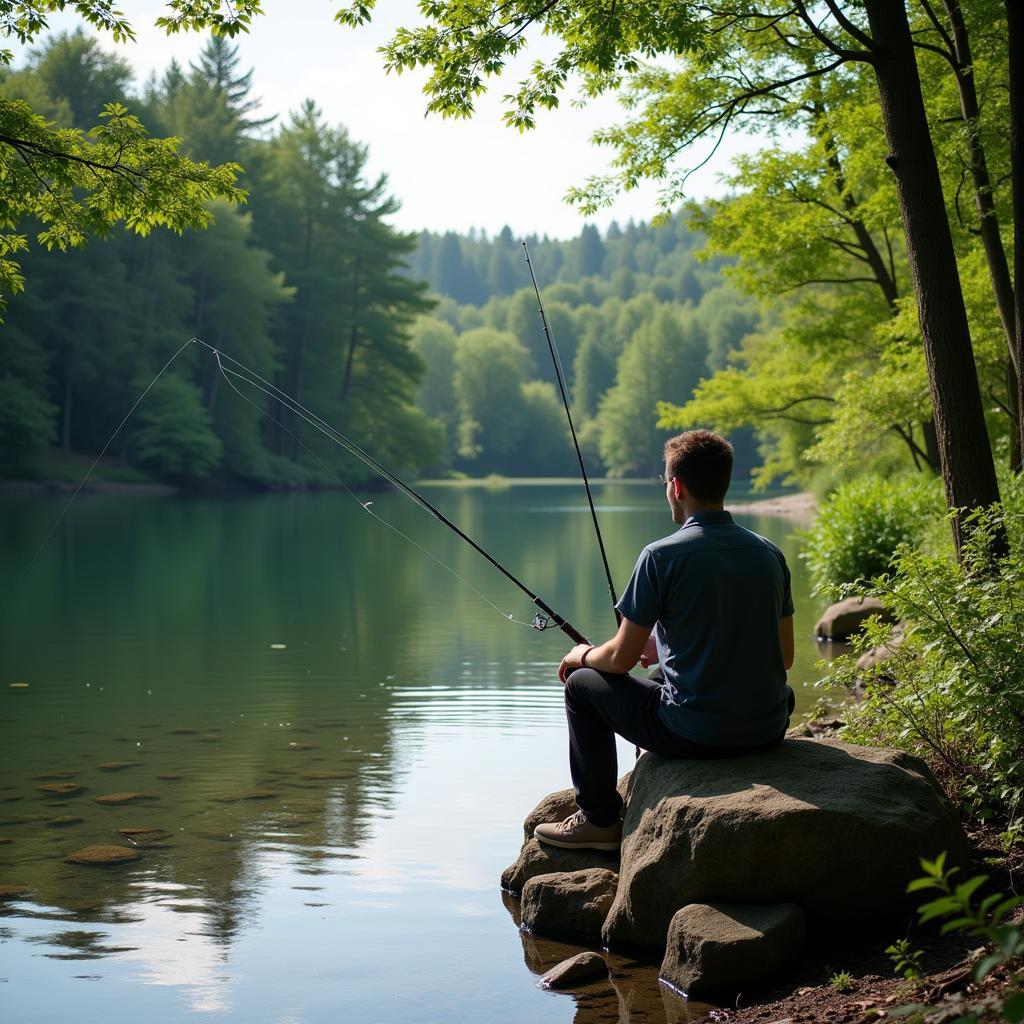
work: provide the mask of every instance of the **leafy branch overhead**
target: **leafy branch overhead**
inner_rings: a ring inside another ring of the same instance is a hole
[[[151,138],[139,120],[119,103],[106,104],[100,115],[102,122],[87,133],[47,122],[23,100],[0,100],[0,228],[4,233],[0,249],[5,254],[25,249],[27,243],[17,227],[31,217],[42,224],[36,241],[50,250],[83,246],[90,235],[105,236],[119,223],[142,236],[158,225],[180,232],[187,228],[205,228],[213,219],[206,204],[217,197],[239,203],[245,195],[235,182],[240,169],[235,163],[211,167],[178,154],[178,140]],[[19,268],[9,259],[0,266],[0,291],[19,291],[22,285]]]

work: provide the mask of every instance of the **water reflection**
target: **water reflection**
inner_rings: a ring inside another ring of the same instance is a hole
[[[19,1022],[101,1018],[113,1001],[152,1022],[201,1013],[211,1019],[333,1020],[340,1009],[360,1021],[418,1019],[686,1021],[689,1008],[656,983],[653,968],[617,960],[607,990],[558,997],[536,990],[534,972],[577,950],[531,939],[519,963],[519,934],[495,899],[498,876],[519,847],[522,817],[541,795],[565,784],[563,711],[552,671],[565,646],[562,636],[511,625],[431,561],[378,526],[343,495],[293,495],[218,501],[93,499],[77,503],[28,573],[25,566],[60,509],[53,503],[22,500],[0,502],[0,565],[19,584],[0,595],[0,885],[24,889],[28,896],[0,901],[4,1003]],[[598,638],[614,625],[585,505],[572,487],[437,491],[437,504],[584,631]],[[530,618],[533,609],[473,552],[395,495],[377,495],[374,506],[518,618]],[[603,489],[605,541],[620,586],[643,543],[670,528],[659,493],[616,486]],[[796,573],[798,616],[808,636],[814,620],[787,523],[763,518],[754,525],[782,544]],[[139,861],[107,869],[68,864],[67,855],[97,843],[135,847]],[[813,646],[801,652],[793,685],[816,678]],[[63,796],[38,789],[49,780],[82,787]],[[96,800],[117,793],[137,796],[111,805]]]

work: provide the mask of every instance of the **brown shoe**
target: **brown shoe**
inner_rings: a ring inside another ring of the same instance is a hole
[[[599,827],[589,822],[581,809],[577,811],[561,822],[546,823],[535,826],[534,835],[541,842],[551,846],[566,849],[592,849],[604,851],[618,851],[621,845],[622,831],[622,823],[621,819],[606,827]]]

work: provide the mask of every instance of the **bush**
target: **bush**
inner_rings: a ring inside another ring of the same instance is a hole
[[[810,569],[815,593],[833,595],[846,585],[887,575],[893,555],[900,546],[919,543],[930,523],[940,516],[943,507],[940,486],[937,480],[890,481],[874,475],[844,483],[831,495],[820,510],[813,526],[803,534],[803,549],[801,555]]]
[[[928,760],[967,815],[978,821],[993,821],[1003,826],[1008,842],[1024,834],[1021,817],[1024,786],[1024,579],[1020,569],[1024,555],[1024,514],[997,510],[972,517],[972,535],[963,550],[961,563],[901,547],[889,577],[879,577],[868,591],[907,623],[903,647],[868,676],[865,700],[851,706],[844,737],[855,742],[878,743],[909,750]],[[996,529],[1005,529],[1011,541],[1008,556],[994,560],[989,553],[990,538]],[[860,646],[882,643],[889,632],[878,624],[869,628]],[[851,683],[857,672],[848,659],[834,681]]]
[[[154,385],[136,414],[137,425],[132,437],[134,461],[162,476],[174,479],[207,477],[220,462],[222,446],[214,431],[211,419],[204,405],[198,388],[177,376],[167,375]]]

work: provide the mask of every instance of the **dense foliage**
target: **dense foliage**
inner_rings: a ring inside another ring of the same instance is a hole
[[[924,537],[929,521],[942,514],[942,498],[934,480],[901,481],[868,474],[841,484],[828,498],[821,508],[812,527],[804,534],[801,554],[810,569],[815,592],[835,595],[846,585],[887,576],[893,556],[901,546],[918,546]]]
[[[202,232],[115,234],[81,254],[33,249],[22,255],[26,289],[11,302],[4,327],[3,411],[0,416],[4,472],[47,472],[45,450],[55,439],[65,451],[97,452],[162,364],[194,334],[225,352],[400,469],[414,469],[436,461],[441,430],[414,405],[424,366],[409,342],[413,319],[432,308],[424,286],[405,272],[416,239],[396,232],[387,221],[397,207],[383,179],[366,179],[367,150],[324,122],[312,101],[268,133],[250,91],[250,74],[239,74],[234,47],[214,36],[196,65],[186,70],[174,64],[132,97],[129,66],[80,33],[55,37],[30,54],[26,67],[2,76],[0,96],[26,97],[64,132],[75,133],[95,115],[92,104],[116,99],[109,119],[119,132],[141,130],[123,106],[128,104],[158,131],[180,136],[179,170],[199,158],[245,163],[246,212],[210,196],[193,217]],[[252,386],[222,374],[208,350],[193,345],[178,358],[115,443],[113,454],[162,478],[186,480],[217,476],[278,487],[365,474],[342,450]],[[172,202],[150,213],[150,223],[186,227]],[[93,157],[105,143],[102,138],[87,144]],[[90,210],[99,202],[95,196],[82,200]],[[96,214],[109,215],[109,201]]]
[[[968,815],[976,820],[996,822],[1011,839],[1024,834],[1024,693],[1024,578],[1020,571],[1024,550],[1024,522],[1018,486],[1008,485],[1012,508],[975,516],[974,528],[959,565],[949,554],[929,555],[907,545],[899,550],[890,576],[877,578],[868,590],[906,623],[903,642],[892,657],[866,673],[866,697],[852,707],[845,735],[852,740],[907,748],[929,761]],[[994,558],[991,543],[994,533],[1004,529],[1010,537],[1010,553]],[[865,646],[887,642],[888,630],[876,625],[860,643]],[[837,679],[852,683],[857,671],[850,663],[838,672]]]

